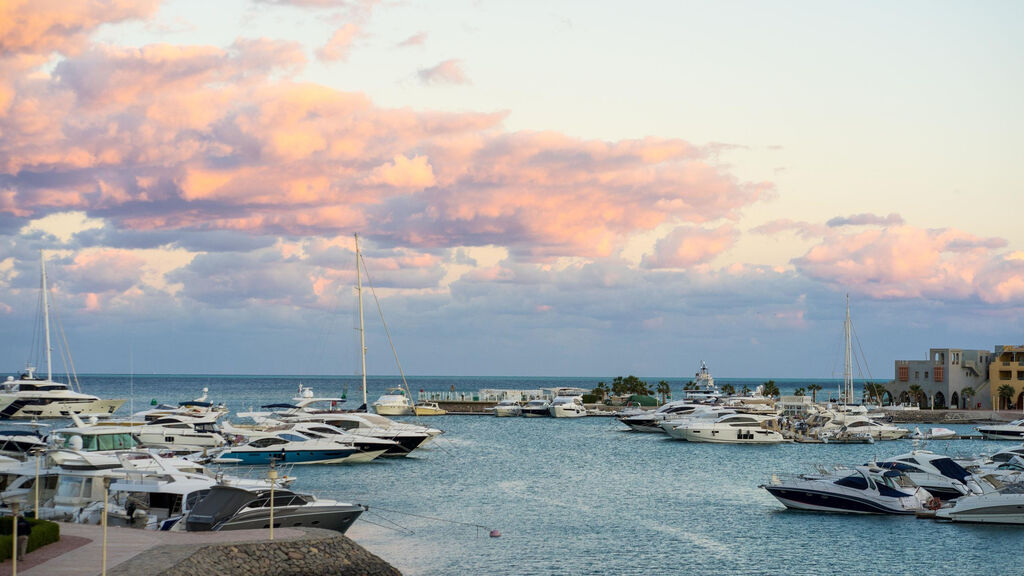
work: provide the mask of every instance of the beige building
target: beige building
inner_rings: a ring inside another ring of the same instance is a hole
[[[899,360],[895,361],[894,380],[886,387],[891,399],[900,403],[916,403],[913,390],[920,389],[920,408],[952,408],[991,409],[992,404],[989,384],[990,366],[994,366],[995,355],[992,351],[948,348],[932,348],[925,360]],[[964,395],[966,389],[972,389],[974,394]]]
[[[995,357],[989,368],[989,380],[991,397],[997,409],[1021,409],[1024,404],[1024,346],[996,346],[995,351]],[[999,390],[1005,386],[1010,386],[1013,390],[1009,397],[1001,396]]]

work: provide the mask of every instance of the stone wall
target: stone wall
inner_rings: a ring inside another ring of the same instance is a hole
[[[208,545],[195,547],[193,553],[158,572],[149,570],[144,572],[161,576],[301,576],[313,575],[336,576],[401,576],[400,572],[382,559],[374,555],[343,535],[325,537]],[[130,562],[117,567],[132,573]]]

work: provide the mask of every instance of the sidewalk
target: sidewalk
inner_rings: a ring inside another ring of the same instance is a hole
[[[189,556],[200,546],[210,544],[260,541],[269,539],[269,529],[216,532],[161,532],[121,527],[108,527],[107,542],[107,574],[114,574],[116,566],[158,547],[163,547],[149,558],[132,561],[132,571],[141,574],[154,574]],[[91,576],[100,574],[102,567],[102,545],[103,531],[101,526],[60,523],[61,540],[27,554],[24,560],[18,561],[18,574],[28,576]],[[293,528],[277,528],[274,539],[289,540],[306,537],[307,531]],[[0,564],[0,576],[11,575],[11,559]]]

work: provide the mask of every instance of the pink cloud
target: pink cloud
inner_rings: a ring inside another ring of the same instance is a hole
[[[420,81],[424,84],[469,84],[470,82],[468,77],[462,69],[462,61],[457,59],[449,59],[429,68],[419,69],[418,74]]]
[[[78,51],[87,41],[89,34],[103,24],[145,18],[155,13],[160,0],[77,0],[71,3],[58,0],[7,0],[0,4],[0,54],[7,56],[18,53],[29,53],[45,56],[54,51],[72,54]]]
[[[752,228],[751,232],[756,234],[773,235],[785,232],[793,232],[799,236],[804,237],[819,237],[824,235],[827,229],[825,226],[802,221],[796,221],[789,219],[778,219],[756,227]]]
[[[316,53],[318,58],[323,61],[330,61],[347,60],[350,50],[355,39],[360,33],[360,28],[356,25],[352,23],[348,23],[336,30],[332,35],[325,45],[318,49]]]
[[[955,229],[926,230],[909,226],[897,226],[852,233],[840,233],[828,236],[804,256],[793,261],[799,271],[812,278],[880,298],[950,297],[959,299],[977,296],[984,298],[982,287],[986,285],[985,271],[998,258],[993,251],[1005,245],[1003,240],[995,238],[980,238]],[[1010,293],[1017,268],[1006,266],[1011,272],[1004,279]]]
[[[398,43],[396,47],[405,47],[420,46],[424,45],[428,36],[426,32],[420,32],[413,35]]]
[[[717,228],[709,229],[690,226],[677,227],[666,237],[658,240],[653,253],[644,257],[642,265],[647,268],[685,268],[706,262],[730,248],[735,243],[738,233],[729,225],[722,225]]]
[[[891,213],[885,217],[869,213],[862,213],[847,217],[837,217],[831,219],[825,224],[830,227],[879,225],[882,226],[898,226],[903,224],[903,219],[899,214]]]

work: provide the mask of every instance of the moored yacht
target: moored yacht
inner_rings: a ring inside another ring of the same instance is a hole
[[[1020,440],[1024,439],[1024,419],[1017,420],[1003,424],[993,424],[976,427],[978,431],[985,439],[994,440]]]
[[[546,417],[551,416],[550,408],[552,403],[545,399],[535,399],[531,400],[521,407],[521,415],[525,417]]]
[[[573,418],[582,417],[587,415],[587,411],[582,402],[582,397],[578,396],[559,396],[554,398],[549,409],[551,416],[558,418]]]
[[[389,389],[387,393],[379,397],[372,405],[373,408],[376,413],[383,416],[389,416],[410,415],[414,414],[414,406],[411,400],[405,395],[403,390],[398,388]]]
[[[972,474],[947,456],[924,450],[917,450],[906,454],[902,454],[877,463],[877,467],[897,470],[907,475],[913,482],[941,500],[949,500],[958,498],[972,492],[969,484],[977,487],[977,483],[972,481]]]
[[[788,508],[811,511],[871,514],[914,514],[923,510],[932,497],[926,490],[917,486],[905,475],[898,471],[870,466],[858,466],[852,469],[845,468],[832,471],[821,471],[815,474],[773,474],[768,484],[762,486]]]
[[[935,515],[938,519],[960,522],[1004,524],[1024,524],[1024,483],[1003,484],[999,483],[996,489],[979,494],[964,495],[948,505],[936,510]]]
[[[762,427],[763,423],[774,418],[768,416],[736,413],[723,416],[713,421],[693,421],[675,428],[674,430],[682,433],[684,439],[691,442],[727,443],[734,444],[775,444],[787,441],[779,432]]]
[[[521,416],[522,408],[519,402],[511,399],[503,399],[496,405],[486,410],[488,411],[492,411],[496,417],[512,417]]]
[[[662,432],[663,430],[660,425],[663,421],[685,416],[706,405],[695,403],[689,400],[682,400],[669,402],[652,411],[636,410],[620,414],[618,420],[633,430],[639,432]]]
[[[274,527],[310,527],[327,529],[344,533],[355,521],[364,510],[361,506],[329,500],[319,500],[312,496],[281,489],[275,490],[272,501],[269,489],[251,490],[226,486],[214,486],[206,496],[194,506],[185,519],[186,529],[190,531],[235,530],[268,528],[273,502]]]
[[[244,444],[227,448],[215,456],[217,461],[238,461],[244,464],[268,465],[275,463],[304,464],[335,464],[368,462],[385,453],[384,449],[372,452],[364,452],[352,445],[343,445],[329,440],[315,439],[293,432],[282,432],[252,440]]]

